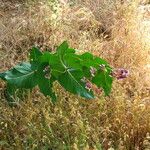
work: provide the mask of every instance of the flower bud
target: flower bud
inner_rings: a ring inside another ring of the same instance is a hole
[[[99,64],[100,70],[105,71],[106,67],[105,64],[101,64],[100,66]]]
[[[85,87],[88,91],[90,91],[92,87],[90,82],[86,82]]]
[[[85,83],[86,82],[86,78],[84,76],[81,80],[81,82]]]
[[[50,72],[50,66],[46,66],[43,71],[44,72]]]
[[[48,72],[46,75],[45,73],[45,78],[48,79],[50,79],[50,74]]]
[[[97,69],[91,66],[90,69],[91,76],[93,76],[94,77],[97,71]]]

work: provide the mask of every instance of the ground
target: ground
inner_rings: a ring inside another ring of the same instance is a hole
[[[1,63],[0,68],[0,72],[7,70],[20,62],[28,59],[28,53],[30,48],[34,45],[40,46],[42,50],[48,49],[51,51],[55,51],[56,46],[60,44],[62,41],[67,40],[71,46],[77,49],[82,53],[88,51],[107,60],[114,68],[126,68],[130,73],[129,77],[124,80],[114,80],[112,91],[109,97],[106,97],[102,94],[96,94],[96,99],[89,101],[68,93],[56,83],[54,88],[58,97],[58,101],[56,105],[52,104],[49,98],[45,98],[42,94],[39,93],[37,88],[30,93],[25,94],[23,98],[18,95],[15,98],[16,106],[9,106],[5,92],[6,88],[6,84],[0,80],[0,145],[1,149],[18,150],[28,149],[43,150],[76,150],[80,149],[87,150],[106,150],[110,149],[121,150],[150,150],[150,144],[149,138],[150,128],[150,71],[149,67],[150,61],[150,44],[149,40],[150,30],[150,25],[149,5],[140,4],[136,1],[103,0],[98,0],[94,3],[92,0],[82,1],[78,0],[70,1],[50,1],[46,0],[30,1],[14,1],[0,0],[0,57]]]

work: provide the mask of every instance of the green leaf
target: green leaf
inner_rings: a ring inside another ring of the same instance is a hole
[[[68,67],[66,66],[64,61],[64,57],[67,52],[68,48],[68,44],[65,40],[57,49],[57,53],[59,58],[59,60],[61,63],[61,64],[64,68],[65,69]]]
[[[39,57],[42,56],[42,53],[39,48],[35,47],[33,47],[30,52],[30,59],[31,63],[33,61],[38,61]]]
[[[71,48],[69,48],[68,44],[65,40],[57,49],[57,53],[53,55],[55,55],[55,58],[52,58],[49,62],[52,68],[52,70],[55,70],[57,72],[63,73],[67,70],[65,69],[72,68],[77,69],[81,69],[82,67],[79,62],[80,61],[78,55],[75,54],[75,50]],[[56,68],[56,63],[55,64],[55,66],[52,62],[52,60],[54,60],[53,62],[58,62],[57,63],[57,67]]]
[[[94,56],[90,53],[88,52],[86,52],[80,56],[83,60],[93,60]]]
[[[56,50],[59,55],[63,56],[63,55],[68,53],[73,54],[74,54],[76,50],[72,48],[70,48],[67,42],[68,41],[64,41],[60,46],[58,46],[57,50]]]
[[[68,43],[66,42],[68,41],[64,41],[60,46],[59,45],[56,51],[59,53],[61,54],[59,55],[64,55],[64,54],[69,47]],[[69,50],[72,52],[72,49]]]
[[[79,60],[77,59],[77,55],[69,54],[67,56],[66,52],[68,48],[68,45],[65,41],[58,49],[57,51],[59,58],[60,61],[65,70],[65,72],[58,77],[58,80],[61,85],[68,91],[74,94],[76,94],[85,98],[90,99],[94,98],[93,92],[92,91],[88,91],[85,87],[85,84],[84,84],[80,81],[82,77],[84,77],[82,72],[80,70],[75,76],[76,66],[77,68],[80,67],[80,68],[83,66],[77,66],[77,64]],[[71,67],[75,67],[75,68],[69,69],[67,69]],[[76,56],[76,58],[72,58],[72,56]],[[71,59],[74,59],[73,62]],[[70,59],[66,59],[69,58],[71,58]],[[77,75],[81,74],[80,75],[80,76]],[[65,56],[66,53],[66,58]]]
[[[50,96],[52,98],[52,102],[56,102],[56,98],[55,94],[52,90],[53,82],[56,80],[54,79],[56,78],[52,77],[49,79],[48,79],[44,76],[47,74],[42,71],[49,65],[46,63],[44,63],[40,65],[37,72],[37,80],[40,91],[46,96]],[[50,77],[50,73],[48,73],[49,75]]]
[[[103,89],[105,93],[105,95],[109,96],[107,95],[109,95],[111,91],[113,78],[110,76],[109,77],[109,73],[106,71],[99,70],[95,76],[92,80],[92,84],[93,83],[99,87],[100,89],[100,87],[103,88]]]
[[[5,80],[5,77],[6,73],[0,73],[0,78],[3,80]]]
[[[82,59],[81,64],[83,66],[90,68],[91,66],[97,68],[98,70],[99,66],[99,65],[103,64],[108,65],[108,64],[105,60],[98,57],[94,56],[90,53],[87,52],[83,54],[79,57]]]
[[[75,70],[73,70],[71,71],[68,70],[58,78],[59,83],[68,91],[74,94],[76,94],[85,98],[89,99],[93,99],[94,97],[93,93],[92,91],[88,91],[85,87],[85,83],[84,85],[80,80],[81,80],[81,76],[83,77],[82,73],[83,72],[78,72],[78,74],[80,73],[80,75],[78,76],[73,75]]]
[[[82,70],[81,60],[82,62],[83,60],[78,56],[80,55],[68,53],[66,54],[65,54],[64,58],[65,62],[64,60],[65,65],[69,68],[73,68]]]
[[[65,68],[63,64],[60,60],[59,56],[56,54],[52,56],[51,57],[49,61],[49,64],[51,68],[51,72],[54,77],[58,78],[58,76],[65,72]]]
[[[54,56],[57,54],[52,54],[47,51],[43,53],[43,54],[39,59],[41,63],[49,63],[49,61],[53,59],[53,55]],[[53,62],[53,61],[52,60],[52,62]]]
[[[64,59],[65,58],[63,58],[68,48],[68,45],[67,41],[65,41],[57,48],[57,52],[60,58],[60,62],[61,60],[63,63]]]
[[[7,82],[20,88],[25,88],[30,89],[34,87],[34,85],[35,87],[37,83],[36,78],[36,72],[35,68],[33,69],[30,63],[24,63],[26,62],[22,63],[21,64],[16,66],[12,69],[8,71],[7,71],[4,73],[2,73],[6,75],[3,77]]]
[[[67,53],[73,53],[71,54],[75,53],[75,49],[71,48],[68,48],[67,51]]]
[[[91,79],[91,77],[92,77],[90,72],[90,68],[88,67],[83,66],[82,68],[83,74],[84,72],[84,77],[88,78],[86,79]]]
[[[57,53],[52,54],[48,52],[44,52],[43,54],[39,59],[40,63],[48,63],[50,66],[52,75],[56,77],[57,78],[60,74],[64,73],[64,69],[65,71],[64,67],[60,61],[60,59]]]

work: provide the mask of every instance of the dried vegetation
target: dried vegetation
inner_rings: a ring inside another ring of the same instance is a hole
[[[22,149],[36,150],[40,149],[44,150],[76,150],[80,149],[87,150],[110,150],[114,149],[123,150],[150,150],[150,138],[149,134],[150,130],[150,71],[149,67],[150,61],[150,53],[149,32],[147,25],[144,25],[142,13],[139,12],[139,3],[136,1],[131,1],[125,2],[117,0],[96,0],[97,2],[91,0],[83,1],[69,1],[65,0],[55,1],[14,1],[0,0],[0,59],[1,63],[0,67],[0,71],[7,70],[20,61],[27,59],[28,50],[34,45],[40,46],[43,50],[47,49],[53,52],[57,45],[67,39],[71,46],[79,50],[79,52],[90,51],[96,55],[104,58],[109,61],[111,65],[117,68],[122,67],[127,68],[130,72],[129,78],[122,81],[115,81],[113,87],[110,97],[104,97],[98,94],[96,100],[88,101],[67,93],[60,86],[56,84],[55,89],[58,96],[58,101],[56,105],[52,105],[49,99],[41,96],[36,88],[23,102],[16,96],[17,107],[9,107],[5,97],[5,85],[1,80],[0,85],[0,145],[1,149],[7,149],[24,150]]]

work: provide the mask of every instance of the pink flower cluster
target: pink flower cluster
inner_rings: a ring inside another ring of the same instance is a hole
[[[112,74],[111,72],[111,76],[112,76],[118,79],[118,80],[123,79],[128,77],[129,73],[129,71],[123,68],[120,68],[118,69],[113,70]]]

